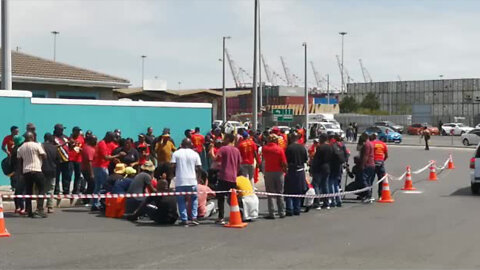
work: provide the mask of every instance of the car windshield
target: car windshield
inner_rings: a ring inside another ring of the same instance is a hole
[[[458,127],[465,127],[465,125],[461,123],[460,124],[459,122]]]
[[[335,129],[336,127],[334,125],[330,124],[324,124],[325,128],[330,129]]]

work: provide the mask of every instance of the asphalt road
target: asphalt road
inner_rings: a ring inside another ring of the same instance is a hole
[[[464,148],[462,147],[468,148],[464,146],[461,140],[461,136],[432,136],[430,141],[429,142],[430,146],[455,147],[459,147]],[[424,140],[420,140],[420,136],[402,134],[402,145],[420,145],[418,146],[424,145]],[[467,147],[474,148],[475,146],[474,144]]]
[[[84,208],[63,209],[46,219],[31,220],[6,214],[7,227],[12,234],[12,238],[0,238],[0,269],[79,269],[83,268],[110,269],[172,269],[198,269],[303,269],[336,268],[350,269],[423,268],[480,268],[478,253],[480,216],[478,212],[480,197],[470,195],[468,161],[474,150],[435,148],[427,152],[418,147],[390,146],[391,156],[386,168],[392,175],[402,175],[407,164],[416,169],[422,167],[430,160],[435,159],[443,162],[452,152],[457,169],[439,174],[439,182],[427,182],[428,172],[413,177],[414,184],[421,193],[409,195],[398,190],[404,184],[400,182],[391,183],[395,204],[363,204],[350,200],[341,208],[317,211],[313,210],[298,217],[291,217],[281,220],[257,220],[244,229],[231,229],[215,226],[212,221],[206,221],[201,226],[186,228],[178,226],[164,227],[147,224],[135,224],[122,220],[104,218],[88,212]],[[260,200],[264,212],[266,201]]]

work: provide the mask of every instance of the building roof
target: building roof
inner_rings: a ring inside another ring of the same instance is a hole
[[[113,76],[97,72],[50,60],[27,54],[20,52],[12,51],[12,78],[14,82],[46,83],[47,84],[64,84],[86,86],[100,86],[114,88],[126,87],[131,84],[128,80]]]
[[[121,94],[126,95],[132,95],[144,93],[165,93],[179,97],[192,95],[199,94],[210,94],[216,96],[222,96],[222,92],[220,91],[209,89],[203,89],[181,90],[177,90],[155,91],[144,91],[140,86],[136,88],[130,88],[116,89],[115,91]],[[226,91],[226,96],[229,97],[237,97],[237,96],[250,94],[252,92],[249,90],[240,90],[238,91]]]

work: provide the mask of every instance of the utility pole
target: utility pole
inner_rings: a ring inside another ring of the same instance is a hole
[[[51,32],[53,35],[54,42],[53,47],[53,60],[55,63],[56,59],[56,43],[57,35],[58,35],[61,33],[57,31],[53,31]]]
[[[341,36],[341,93],[343,94],[345,90],[344,72],[344,36],[348,33],[346,32],[339,32],[339,33]]]
[[[142,55],[141,57],[142,61],[142,91],[144,87],[144,66],[145,58],[147,57],[146,55]]]
[[[1,21],[2,25],[1,26],[2,48],[2,66],[3,66],[1,82],[1,88],[5,90],[12,90],[12,72],[11,53],[10,44],[9,21],[9,0],[2,0],[1,5],[1,17],[2,15]]]
[[[258,10],[257,8],[258,16],[258,52],[259,56],[263,55],[262,54],[261,43],[261,13],[260,0],[258,0]],[[262,74],[260,61],[260,57],[259,58],[258,63],[259,85],[259,92],[258,90],[259,96],[259,107],[261,111],[261,109],[263,105],[263,93],[262,78]],[[263,124],[263,112],[262,114],[262,126]]]
[[[222,75],[222,118],[224,125],[227,121],[227,115],[226,100],[226,96],[225,77],[225,66],[226,46],[226,39],[230,39],[232,37],[226,36],[225,36],[222,38],[223,42],[223,49],[222,64],[223,68]],[[235,75],[234,73],[234,78],[236,81]],[[232,74],[233,72],[233,67],[232,69]],[[230,61],[230,65],[232,65],[231,63]]]
[[[307,65],[308,60],[307,55],[307,43],[303,41],[304,53],[304,91],[305,99],[304,103],[305,115],[305,125],[304,127],[306,131],[306,134],[305,136],[308,140],[309,136],[308,137],[309,130],[308,124],[309,106],[309,102],[307,79],[307,72],[308,74]]]
[[[253,73],[252,96],[252,128],[253,130],[257,130],[258,124],[258,103],[257,82],[257,65],[258,63],[257,58],[258,44],[257,40],[258,34],[258,29],[257,25],[258,21],[258,0],[255,0],[254,7],[254,45],[253,68]]]
[[[330,102],[330,87],[329,74],[326,74],[327,86],[327,103],[329,106]]]

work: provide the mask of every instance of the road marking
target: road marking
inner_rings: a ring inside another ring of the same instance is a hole
[[[420,191],[416,190],[418,191],[402,191],[402,193],[407,194],[422,194],[423,192],[424,191]]]
[[[472,148],[467,148],[451,147],[444,147],[430,146],[430,149],[440,150],[444,149],[444,150],[463,151],[473,151],[476,149]],[[414,149],[412,148],[419,149],[423,149],[424,147],[425,146],[417,145],[419,146],[409,145],[400,145],[392,144],[388,144],[387,143],[388,147],[401,148],[409,148]]]

